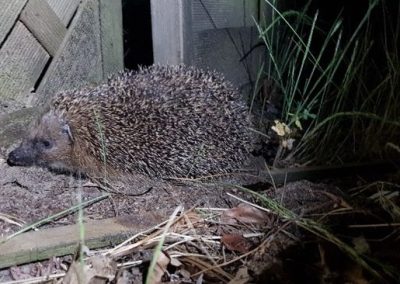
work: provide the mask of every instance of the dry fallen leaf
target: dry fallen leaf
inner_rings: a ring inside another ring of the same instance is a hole
[[[152,273],[148,279],[149,279],[149,282],[147,283],[152,284],[161,283],[161,280],[164,274],[167,270],[167,267],[170,262],[170,258],[163,252],[161,251],[157,259],[156,265],[154,269],[151,273]]]
[[[115,261],[107,256],[101,255],[94,255],[87,260],[83,265],[78,261],[74,261],[69,268],[64,278],[63,283],[66,284],[74,284],[78,283],[82,284],[93,283],[108,283],[114,280],[116,273],[117,269],[117,265]]]
[[[187,281],[190,281],[191,279],[191,273],[188,271],[184,269],[180,269],[179,272],[179,273],[182,277],[184,279]]]
[[[170,260],[170,264],[175,267],[181,267],[182,265],[182,263],[176,258],[171,258]]]
[[[221,216],[221,221],[225,223],[232,224],[242,223],[253,224],[263,224],[268,221],[268,214],[265,212],[252,206],[245,203],[238,204],[238,206],[225,211]]]
[[[235,276],[232,280],[227,283],[230,284],[241,284],[250,283],[251,279],[250,275],[248,273],[248,268],[244,266],[242,267],[240,267]]]
[[[251,245],[242,235],[236,234],[224,234],[221,239],[221,241],[225,246],[227,248],[232,251],[236,251],[241,253],[245,253],[249,251],[251,249]]]

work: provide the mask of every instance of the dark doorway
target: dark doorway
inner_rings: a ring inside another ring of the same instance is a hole
[[[124,60],[125,68],[130,69],[136,69],[141,65],[151,65],[153,62],[152,38],[150,0],[122,0],[123,14],[123,28],[124,50]]]

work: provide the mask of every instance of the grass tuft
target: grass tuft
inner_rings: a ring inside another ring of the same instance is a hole
[[[271,11],[271,21],[264,26],[257,25],[260,37],[266,46],[268,63],[256,82],[263,82],[262,77],[273,84],[283,96],[282,111],[280,123],[287,125],[291,134],[280,140],[282,145],[275,160],[282,163],[292,159],[299,163],[327,164],[384,157],[386,143],[400,139],[400,101],[399,78],[400,62],[398,54],[398,41],[400,29],[400,20],[389,18],[385,12],[386,1],[371,0],[363,17],[350,35],[344,32],[343,23],[339,15],[327,31],[319,27],[320,21],[318,10],[310,17],[307,4],[302,11],[279,11],[276,1],[265,0]],[[382,64],[370,60],[372,50],[377,51],[377,44],[371,39],[379,32],[383,33],[383,51]],[[380,12],[378,8],[382,9],[383,24],[380,31],[371,24],[371,14]],[[289,140],[294,143],[294,147],[286,147]]]

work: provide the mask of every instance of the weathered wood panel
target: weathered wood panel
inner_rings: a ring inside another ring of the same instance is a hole
[[[53,256],[61,256],[75,253],[80,242],[79,225],[70,225],[66,226],[25,233],[17,236],[0,245],[0,268],[51,258]],[[131,216],[131,222],[122,221],[116,218],[94,221],[90,221],[84,224],[85,236],[85,245],[91,248],[97,248],[114,245],[127,239],[129,233],[136,233],[149,228],[156,224],[150,221],[144,225],[145,222],[141,221],[143,216]],[[149,218],[152,216],[144,216]]]
[[[153,46],[154,62],[157,63],[168,64],[191,63],[191,34],[192,30],[191,25],[191,10],[192,0],[166,0],[162,1],[156,0],[151,0],[152,35],[153,41]]]
[[[26,103],[26,99],[42,72],[49,58],[48,54],[21,22],[17,22],[15,27],[0,50],[0,100],[15,99]]]
[[[52,9],[46,1],[40,0],[30,0],[22,12],[20,19],[44,47],[51,56],[54,56],[59,48],[67,32],[66,27],[62,23],[60,19]]]
[[[224,74],[226,78],[240,87],[249,82],[255,81],[257,73],[265,57],[263,48],[255,49],[245,60],[239,61],[257,42],[258,38],[258,33],[256,27],[244,27],[242,28],[217,29],[205,30],[194,34],[193,59],[192,63],[198,67],[214,69]]]
[[[253,51],[250,55],[243,59],[244,55],[258,42],[258,33],[254,23],[260,20],[260,1],[254,0],[222,0],[218,1],[210,0],[168,0],[162,1],[152,0],[152,17],[154,61],[158,63],[184,63],[206,69],[216,70],[223,73],[225,77],[243,90],[254,82],[258,71],[265,58],[264,50],[260,48]],[[261,9],[266,9],[263,5]]]
[[[15,23],[17,19],[27,0],[12,0],[14,1],[6,0],[0,0],[0,44],[2,43],[7,35],[10,31],[12,27]]]
[[[28,0],[6,0],[0,0],[0,146],[9,146],[21,137],[29,122],[49,100],[53,94],[64,89],[76,88],[89,84],[98,84],[108,73],[112,73],[123,68],[122,32],[121,19],[121,2],[114,0]],[[98,4],[103,1],[103,8]],[[104,17],[102,23],[100,17]]]
[[[248,56],[242,60],[243,56],[258,42],[258,33],[255,25],[259,18],[260,1],[252,0],[245,1],[239,0],[223,0],[219,1],[205,0],[200,1],[194,0],[192,5],[193,53],[192,63],[197,66],[203,68],[211,68],[223,73],[227,79],[231,81],[238,87],[243,88],[255,81],[257,73],[265,57],[262,49],[255,50]]]
[[[73,20],[62,45],[59,52],[50,65],[37,90],[40,95],[35,102],[35,105],[45,104],[53,94],[62,90],[80,87],[89,84],[96,84],[103,79],[102,65],[100,25],[99,18],[99,5],[98,0],[86,0],[81,6]]]
[[[192,14],[193,32],[195,32],[212,29],[235,28],[254,26],[255,22],[258,18],[259,5],[259,1],[249,0],[221,0],[217,1],[213,0],[194,0],[192,6]]]
[[[100,0],[100,10],[101,32],[102,36],[101,40],[102,48],[103,77],[105,78],[109,75],[124,69],[123,54],[123,44],[122,13],[122,5],[121,0]]]
[[[37,118],[39,113],[40,113],[44,110],[40,108],[24,108],[17,111],[7,114],[0,115],[0,146],[7,148],[14,144],[17,140],[26,135],[26,130],[27,126],[31,124]]]
[[[82,1],[78,0],[47,0],[48,3],[53,10],[60,19],[64,26],[67,27],[69,23],[77,9],[79,4]]]

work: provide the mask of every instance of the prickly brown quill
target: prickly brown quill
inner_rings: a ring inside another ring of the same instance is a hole
[[[63,157],[65,167],[73,171],[81,171],[94,175],[101,175],[104,168],[114,174],[138,173],[153,177],[189,177],[228,172],[241,166],[252,149],[252,136],[250,130],[251,124],[247,108],[238,91],[218,73],[182,66],[160,66],[156,65],[136,71],[124,72],[113,76],[104,84],[97,87],[58,93],[54,98],[48,113],[68,125],[71,136],[71,150],[66,152],[71,157]],[[31,135],[31,139],[41,139],[41,131],[36,131],[35,135]],[[58,163],[49,160],[49,165]]]

